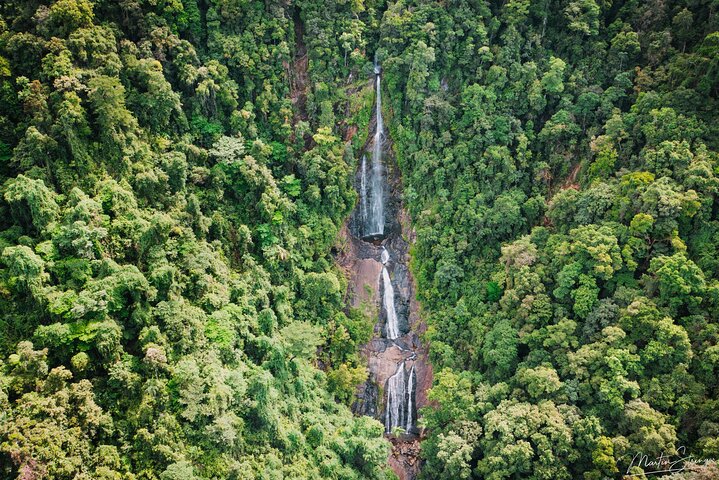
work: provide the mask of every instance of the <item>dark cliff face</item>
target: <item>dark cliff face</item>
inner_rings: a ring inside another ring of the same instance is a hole
[[[366,415],[374,418],[378,418],[378,404],[379,388],[376,382],[376,380],[371,377],[359,387],[357,393],[357,398],[352,407],[353,412],[357,415]]]

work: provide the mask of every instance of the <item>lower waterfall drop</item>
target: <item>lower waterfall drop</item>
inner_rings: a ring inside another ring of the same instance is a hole
[[[415,370],[414,365],[410,370],[408,375],[405,366],[405,361],[402,361],[399,365],[396,373],[387,380],[386,390],[385,425],[385,429],[386,433],[391,433],[397,427],[402,428],[408,433],[414,429],[414,409],[416,381],[415,380]]]
[[[387,384],[387,396],[385,422],[385,431],[390,434],[395,427],[403,426],[402,420],[404,416],[405,402],[405,373],[404,362],[402,362],[393,376],[388,379]]]
[[[409,433],[413,429],[414,425],[413,415],[415,379],[414,380],[415,372],[415,366],[413,365],[409,372],[408,385],[407,389],[408,393],[407,408],[407,418],[405,430]]]

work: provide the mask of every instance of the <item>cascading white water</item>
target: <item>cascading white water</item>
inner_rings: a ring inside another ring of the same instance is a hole
[[[404,427],[405,413],[405,398],[406,388],[405,369],[404,362],[402,362],[393,376],[388,379],[386,388],[387,392],[387,396],[385,420],[385,428],[387,433],[391,433],[395,427]]]
[[[409,373],[407,391],[408,400],[407,401],[407,415],[405,431],[410,432],[414,425],[413,424],[414,389],[415,387],[415,366],[413,365]]]
[[[386,334],[387,338],[393,340],[399,338],[400,334],[399,323],[395,307],[395,294],[389,273],[386,267],[386,265],[390,258],[387,250],[383,248],[381,258],[383,265],[381,272],[382,296],[383,305],[386,316]]]
[[[370,196],[370,204],[371,216],[365,224],[367,228],[365,236],[384,235],[384,189],[382,155],[382,150],[384,135],[384,129],[382,113],[381,86],[381,69],[378,63],[375,63],[376,85],[376,128],[373,142],[372,165]]]
[[[416,379],[415,367],[413,365],[408,374],[405,367],[405,361],[399,364],[395,374],[388,379],[386,389],[387,393],[385,419],[385,431],[390,434],[396,427],[400,427],[409,432],[414,429],[413,416]]]
[[[390,258],[389,253],[385,247],[383,247],[381,254],[380,260],[383,265],[386,265]]]
[[[397,316],[394,303],[394,291],[388,271],[386,267],[382,267],[383,293],[383,302],[387,319],[387,339],[396,339],[400,336],[399,331],[398,319]]]

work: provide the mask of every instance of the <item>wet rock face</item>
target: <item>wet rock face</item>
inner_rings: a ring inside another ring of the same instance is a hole
[[[410,286],[409,270],[405,264],[395,264],[394,268],[390,269],[390,273],[393,280],[393,284],[396,292],[395,299],[395,307],[398,319],[400,332],[404,335],[410,332],[409,313],[412,290]]]
[[[353,307],[360,308],[363,304],[368,305],[375,306],[379,304],[379,292],[376,284],[381,272],[382,265],[371,258],[358,258],[353,262],[351,271],[349,272],[351,276],[351,281],[349,285],[351,299]]]
[[[378,406],[378,402],[379,388],[376,382],[371,377],[357,389],[357,397],[352,407],[352,411],[357,415],[364,415],[377,418],[378,414],[377,408]]]

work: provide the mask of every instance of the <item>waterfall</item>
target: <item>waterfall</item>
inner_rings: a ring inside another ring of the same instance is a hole
[[[392,340],[396,339],[400,336],[399,323],[395,307],[395,294],[389,273],[387,269],[386,265],[390,257],[387,250],[383,248],[381,258],[383,265],[381,273],[382,300],[386,318],[386,334],[387,338]]]
[[[351,232],[355,239],[363,241],[360,251],[362,260],[371,258],[380,262],[376,286],[384,341],[369,343],[366,348],[377,358],[377,362],[370,362],[370,377],[358,393],[358,400],[353,407],[354,412],[372,416],[384,421],[385,432],[390,435],[396,428],[415,436],[418,432],[416,425],[418,417],[417,393],[418,385],[424,385],[422,359],[418,358],[416,350],[418,346],[414,336],[403,337],[411,328],[407,314],[410,299],[405,299],[406,292],[412,292],[406,281],[407,241],[402,232],[394,207],[397,196],[390,186],[389,178],[394,172],[385,163],[383,156],[388,139],[382,113],[381,77],[382,69],[376,57],[374,67],[375,109],[375,130],[367,132],[368,149],[364,151],[359,163],[360,170],[355,178],[359,201],[354,214]],[[379,243],[391,244],[395,249],[392,253]],[[385,390],[380,394],[382,384]],[[384,411],[379,403],[384,403]],[[391,267],[394,277],[390,275]]]
[[[413,412],[414,400],[413,396],[415,387],[414,383],[415,381],[415,366],[413,365],[409,373],[407,391],[408,395],[407,406],[407,417],[405,431],[410,432],[413,427]]]
[[[405,398],[406,388],[404,360],[399,366],[395,374],[387,380],[387,397],[385,421],[385,428],[387,433],[391,433],[395,427],[404,427],[405,409]]]
[[[370,205],[371,209],[371,216],[366,223],[367,227],[365,236],[384,235],[384,189],[382,155],[382,149],[384,134],[384,129],[382,113],[380,65],[375,62],[376,86],[376,128],[373,143],[372,163]]]
[[[398,319],[397,316],[394,303],[394,291],[388,271],[386,267],[382,267],[383,298],[383,303],[387,319],[387,339],[396,339],[400,336],[399,331]]]
[[[385,429],[386,433],[391,433],[395,427],[400,427],[409,432],[414,429],[413,417],[414,415],[415,393],[416,383],[415,379],[416,375],[414,365],[410,370],[408,375],[405,366],[405,360],[399,364],[395,374],[388,379],[386,388],[387,394],[386,398]]]

